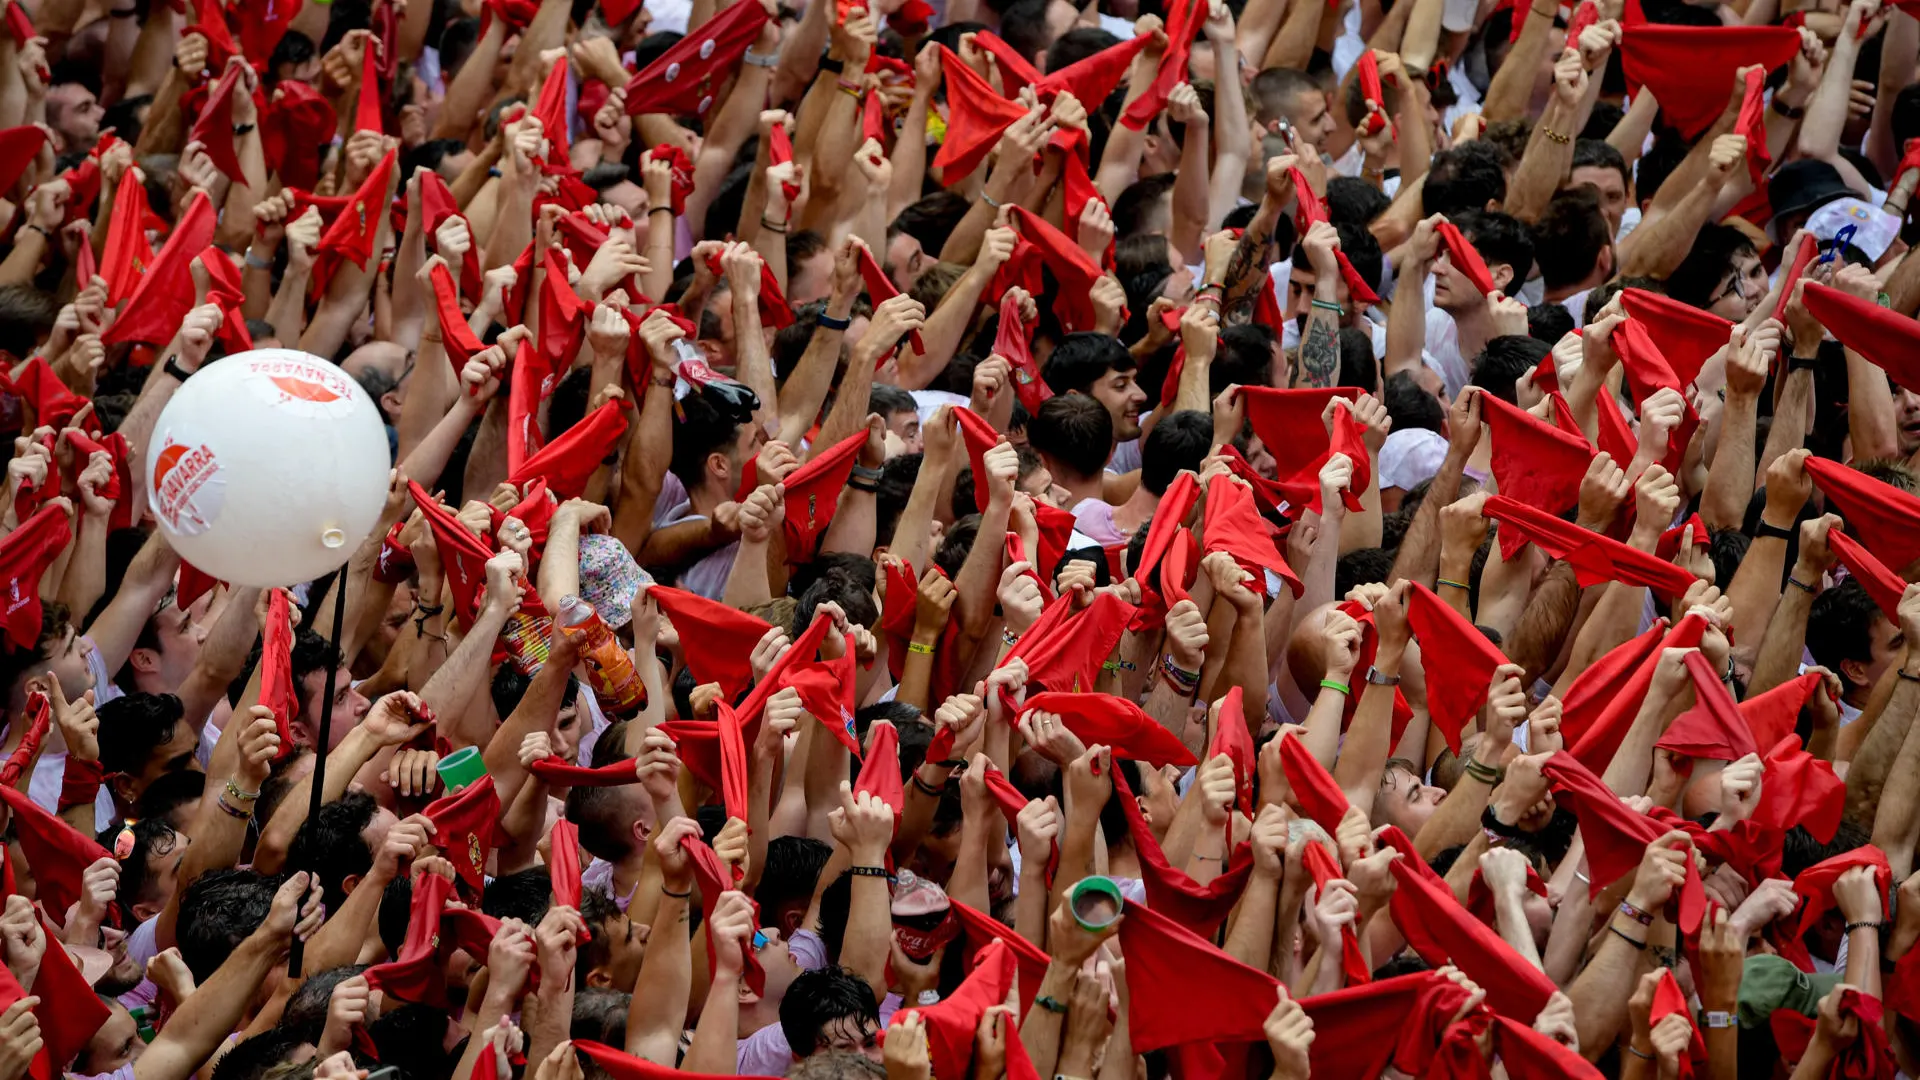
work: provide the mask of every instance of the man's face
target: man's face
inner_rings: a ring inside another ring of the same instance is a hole
[[[919,240],[905,231],[889,239],[886,250],[886,269],[889,277],[897,289],[904,293],[909,291],[919,276],[932,260],[928,258]],[[829,253],[829,274],[832,257]]]
[[[1296,94],[1286,111],[1287,118],[1301,141],[1317,149],[1325,144],[1336,131],[1336,123],[1327,105],[1326,95],[1317,90]]]
[[[1571,170],[1570,185],[1590,184],[1598,191],[1601,209],[1608,222],[1609,236],[1617,238],[1623,214],[1628,202],[1628,195],[1625,181],[1618,170],[1603,166],[1581,166]]]
[[[643,924],[633,922],[623,913],[617,913],[593,929],[601,937],[609,950],[609,957],[605,965],[590,973],[590,978],[604,975],[606,987],[625,992],[632,992],[640,972],[650,934],[650,928]]]
[[[1122,442],[1138,438],[1141,432],[1139,421],[1140,410],[1146,399],[1146,394],[1138,385],[1133,371],[1117,371],[1109,369],[1093,386],[1092,395],[1107,407],[1112,417],[1115,440]]]
[[[1896,414],[1899,424],[1901,456],[1910,456],[1920,448],[1920,395],[1909,389],[1895,386]]]
[[[789,265],[789,280],[788,298],[791,304],[803,304],[825,299],[830,295],[834,256],[830,250],[823,250]]]
[[[213,595],[209,591],[183,611],[170,598],[152,617],[149,625],[157,648],[137,648],[130,654],[141,688],[150,692],[175,692],[193,671],[209,627],[202,625]]]
[[[183,718],[175,724],[172,732],[166,742],[154,748],[145,761],[140,772],[127,787],[126,795],[129,801],[135,801],[154,782],[164,775],[198,768],[196,754],[200,740],[200,731],[190,720]]]
[[[1397,825],[1410,835],[1417,835],[1421,826],[1430,818],[1447,793],[1444,789],[1424,784],[1412,773],[1402,768],[1391,768],[1383,775],[1380,794],[1375,806],[1384,809],[1384,824]]]
[[[1303,333],[1315,294],[1316,276],[1311,269],[1300,265],[1296,262],[1291,268],[1288,286],[1288,303],[1286,316],[1294,320]],[[1350,293],[1343,279],[1335,282],[1336,302],[1343,307],[1349,306]]]
[[[732,452],[724,456],[728,465],[724,491],[729,499],[739,488],[745,463],[755,458],[767,440],[765,432],[761,425],[749,421],[739,425]],[[710,472],[714,465],[713,457],[719,455],[710,455],[709,462]]]
[[[109,1018],[95,1033],[79,1060],[80,1070],[89,1075],[99,1075],[113,1072],[137,1060],[146,1045],[138,1036],[137,1025],[126,1008],[116,1003],[111,1005]]]
[[[618,207],[623,210],[637,222],[645,221],[650,203],[644,187],[629,180],[623,180],[607,188],[599,197],[598,201]],[[453,160],[453,155],[449,155],[443,161],[443,169],[446,162]],[[467,156],[464,150],[461,155]]]
[[[90,149],[97,140],[101,121],[104,111],[92,91],[77,83],[63,83],[49,88],[46,95],[47,119],[62,143],[62,149],[69,152]]]
[[[1843,666],[1850,666],[1849,679],[1861,688],[1859,692],[1863,695],[1875,685],[1890,667],[1899,662],[1905,651],[1905,637],[1894,624],[1883,616],[1875,615],[1870,626],[1871,645],[1868,662],[1863,666],[1854,661],[1846,661]]]
[[[1043,502],[1049,505],[1060,506],[1064,504],[1064,491],[1055,487],[1050,470],[1043,465],[1034,469],[1018,481],[1018,489],[1031,497],[1037,502]]]
[[[578,742],[583,733],[580,715],[576,698],[576,704],[563,707],[556,716],[551,741],[554,752],[570,764],[577,761]]]
[[[51,650],[46,666],[48,672],[58,678],[62,692],[70,699],[77,699],[84,691],[95,688],[88,661],[94,648],[88,640],[79,636],[70,625],[63,630],[61,638]]]
[[[890,415],[887,419],[886,424],[888,430],[899,437],[905,445],[904,453],[911,454],[921,453],[924,448],[919,417],[917,411],[901,411]]]
[[[1764,297],[1769,289],[1767,273],[1759,257],[1750,251],[1734,256],[1725,278],[1716,287],[1715,292],[1711,294],[1707,310],[1731,321],[1744,320]]]
[[[1485,300],[1467,279],[1466,275],[1454,267],[1449,256],[1443,250],[1430,265],[1435,282],[1434,299],[1435,306],[1450,313],[1463,312],[1474,306],[1485,307]]]
[[[336,675],[333,711],[326,749],[330,752],[359,722],[369,710],[371,702],[353,686],[350,672],[343,666]],[[325,669],[316,669],[302,678],[297,696],[302,705],[299,719],[306,731],[308,745],[313,745],[317,740],[320,707],[324,700],[326,673]]]
[[[164,841],[154,844],[148,852],[148,874],[140,896],[134,906],[134,914],[142,920],[158,915],[175,891],[180,865],[191,842],[188,834],[176,832],[169,847]]]
[[[816,1052],[836,1050],[863,1054],[875,1062],[885,1062],[877,1040],[877,1026],[870,1017],[837,1017],[822,1026],[817,1042]]]
[[[760,929],[764,943],[755,953],[766,976],[765,985],[761,1000],[777,1006],[801,970],[791,955],[788,942],[779,927],[767,926]]]

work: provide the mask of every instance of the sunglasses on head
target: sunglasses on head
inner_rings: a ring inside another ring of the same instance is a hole
[[[711,403],[721,410],[730,412],[739,417],[750,417],[761,408],[761,402],[756,392],[742,383],[726,380],[717,380],[707,383],[704,387]]]

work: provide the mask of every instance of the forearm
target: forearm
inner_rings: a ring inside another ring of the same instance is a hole
[[[1684,197],[1665,213],[1647,220],[1629,236],[1621,255],[1623,276],[1642,275],[1665,277],[1675,270],[1690,250],[1701,226],[1706,223],[1718,192],[1717,187],[1703,179],[1688,188]]]
[[[1763,476],[1776,458],[1804,444],[1811,410],[1814,383],[1812,369],[1802,368],[1785,376],[1780,396],[1775,405],[1773,419],[1757,468]],[[1811,356],[1817,351],[1818,342],[1808,342],[1805,354],[1796,347],[1796,354]]]
[[[1759,641],[1758,653],[1754,661],[1748,692],[1752,696],[1778,686],[1795,676],[1803,655],[1806,624],[1814,595],[1790,584],[1776,602]],[[1818,589],[1819,575],[1804,576],[1804,568],[1795,566],[1794,578]],[[1891,754],[1898,743],[1884,748]]]
[[[1340,355],[1336,312],[1315,305],[1308,316],[1298,351],[1300,376],[1303,387],[1333,387],[1339,371]],[[1334,303],[1336,294],[1332,283],[1323,276],[1315,284],[1315,303]]]
[[[1720,421],[1719,436],[1701,505],[1702,520],[1710,528],[1737,528],[1741,525],[1753,492],[1755,437],[1758,399],[1753,395],[1729,390]]]
[[[1578,132],[1572,112],[1556,94],[1547,105],[1533,131],[1508,190],[1502,209],[1525,222],[1537,222],[1571,168],[1573,157],[1573,139],[1563,137]],[[1529,14],[1528,25],[1533,25],[1534,17]],[[1549,131],[1563,138],[1550,137]],[[1520,47],[1525,45],[1524,33]]]
[[[1843,33],[1835,38],[1819,85],[1806,107],[1806,113],[1800,125],[1797,145],[1799,156],[1827,161],[1838,156],[1842,128],[1846,126],[1859,45],[1852,35]]]
[[[1523,684],[1528,685],[1548,674],[1579,611],[1581,594],[1572,566],[1558,561],[1531,594],[1509,641],[1507,651],[1510,659],[1524,669]]]
[[[1224,951],[1240,962],[1258,970],[1268,970],[1271,961],[1275,915],[1278,908],[1280,878],[1260,872],[1257,867],[1236,907],[1233,921],[1228,930]]]
[[[1369,682],[1365,687],[1353,721],[1333,767],[1333,776],[1351,803],[1364,807],[1372,805],[1390,750],[1390,727],[1394,688]],[[1377,650],[1374,666],[1382,675],[1390,678],[1401,673],[1402,657],[1398,649],[1390,649],[1384,644]]]
[[[1583,1056],[1593,1061],[1610,1047],[1617,1032],[1626,1019],[1627,1004],[1639,975],[1645,953],[1632,947],[1618,933],[1602,932],[1600,945],[1593,958],[1565,991],[1572,1003],[1578,1040]]]
[[[668,895],[663,886],[650,925],[664,934],[660,942],[649,942],[628,1011],[625,1052],[667,1069],[679,1067],[679,1040],[684,1027],[691,976],[691,954],[687,897]]]
[[[134,1080],[187,1080],[239,1024],[271,970],[285,953],[284,942],[269,940],[259,931],[242,942],[209,978],[180,1003],[165,1027],[132,1065]]]
[[[443,731],[456,745],[485,745],[491,732],[481,728],[487,718],[466,716],[462,707],[486,680],[493,646],[513,610],[503,604],[490,602],[483,605],[459,644],[419,691],[422,704],[440,717]]]
[[[106,536],[108,529],[108,518],[85,513],[78,523],[78,536],[72,547],[66,574],[61,581],[60,598],[70,612],[90,612],[106,589]]]
[[[1771,620],[1774,605],[1780,600],[1782,572],[1787,550],[1787,542],[1777,537],[1762,535],[1754,539],[1726,591],[1733,608],[1730,632],[1735,642],[1757,642]]]
[[[1389,583],[1409,578],[1429,588],[1435,588],[1440,554],[1438,515],[1440,509],[1456,501],[1468,455],[1451,447],[1432,481],[1428,493],[1410,521],[1390,572]],[[1401,306],[1417,307],[1413,304],[1396,305],[1389,319],[1399,319]]]
[[[899,370],[898,387],[909,390],[923,390],[943,373],[962,344],[982,295],[994,275],[997,266],[975,261],[948,290],[926,320],[921,336],[926,348],[924,355],[915,354],[910,344],[902,346],[896,360]]]
[[[779,440],[795,446],[817,419],[838,368],[845,331],[817,326],[800,361],[783,388]],[[834,319],[848,319],[852,308],[852,297],[843,298],[836,295],[829,299],[825,314]],[[862,392],[858,404],[863,420],[868,393]],[[867,379],[870,387],[870,370]]]

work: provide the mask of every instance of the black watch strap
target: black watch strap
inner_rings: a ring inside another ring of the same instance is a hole
[[[1805,357],[1789,355],[1786,362],[1786,368],[1789,373],[1801,370],[1817,370],[1820,365],[1819,357]]]
[[[838,74],[844,74],[844,61],[832,58],[824,54],[818,64],[820,70],[832,72]]]
[[[172,376],[184,384],[193,373],[180,366],[176,356],[169,356],[163,364],[164,373]]]
[[[1790,542],[1794,539],[1794,531],[1790,526],[1786,528],[1770,525],[1762,518],[1756,527],[1755,538],[1776,538]]]

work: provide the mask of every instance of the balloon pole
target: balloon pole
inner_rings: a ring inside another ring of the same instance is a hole
[[[316,760],[311,778],[308,822],[316,820],[323,804],[326,763],[339,666],[338,662],[329,664],[325,679],[315,750]],[[337,654],[343,634],[343,625],[349,564],[343,564],[336,573],[331,643]],[[288,957],[288,973],[298,976],[302,972],[304,943],[297,936],[291,942]]]

